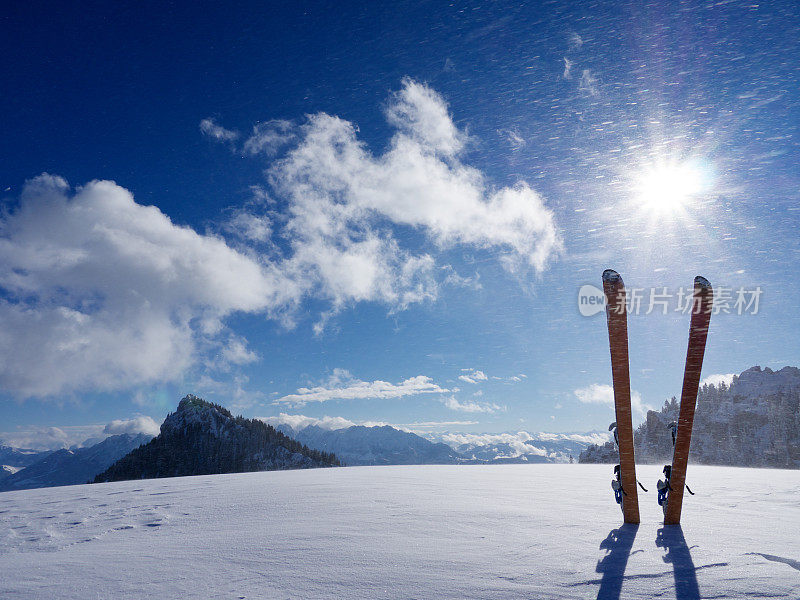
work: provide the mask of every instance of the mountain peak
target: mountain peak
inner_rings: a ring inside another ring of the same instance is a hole
[[[199,426],[217,437],[224,427],[234,419],[230,411],[221,406],[202,399],[192,394],[188,394],[180,402],[174,413],[169,414],[161,426],[161,433],[166,434],[184,431],[190,426]]]
[[[232,415],[229,410],[219,405],[207,401],[193,394],[188,394],[180,400],[176,413],[178,412],[212,410],[232,419]]]
[[[786,366],[776,372],[767,367],[754,366],[748,369],[735,378],[731,386],[736,395],[756,397],[774,393],[780,390],[786,390],[800,387],[800,368]]]
[[[225,408],[190,394],[181,399],[175,412],[169,414],[161,426],[161,433],[149,443],[133,451],[95,477],[95,481],[114,481],[118,480],[298,468],[335,466],[340,463],[334,455],[311,450],[260,420],[235,417]]]

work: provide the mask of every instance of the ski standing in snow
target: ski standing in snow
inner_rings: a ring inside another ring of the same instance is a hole
[[[692,495],[694,494],[685,483],[694,417],[704,354],[713,304],[713,290],[711,285],[705,278],[698,276],[694,281],[693,307],[690,324],[689,337],[678,422],[670,424],[674,447],[672,464],[664,467],[665,481],[659,481],[659,503],[664,509],[664,524],[680,524],[684,488]]]
[[[609,269],[603,273],[603,287],[606,300],[606,310],[611,358],[616,420],[609,429],[614,429],[614,436],[619,451],[620,463],[615,468],[615,478],[612,483],[616,501],[621,505],[625,523],[639,524],[640,520],[639,514],[633,436],[628,351],[626,294],[624,284],[619,274]]]

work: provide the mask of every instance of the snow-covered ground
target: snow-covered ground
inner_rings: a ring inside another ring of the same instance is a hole
[[[688,481],[697,495],[685,497],[683,527],[662,529],[654,492],[659,467],[639,467],[638,474],[651,493],[640,495],[642,525],[620,529],[621,513],[612,500],[610,465],[543,465],[358,467],[179,478],[77,486],[0,493],[0,597],[7,598],[589,598],[800,598],[800,472],[690,466]]]

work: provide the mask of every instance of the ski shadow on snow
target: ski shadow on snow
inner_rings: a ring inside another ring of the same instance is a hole
[[[625,524],[617,529],[612,530],[600,544],[600,548],[608,553],[597,563],[596,572],[602,574],[597,600],[618,600],[620,596],[625,570],[633,543],[639,527],[637,524]]]
[[[700,594],[696,574],[697,569],[692,559],[691,554],[680,525],[670,525],[661,527],[657,532],[656,545],[666,549],[666,553],[662,560],[666,563],[672,563],[676,596],[677,600],[699,600]]]
[[[795,569],[800,571],[800,561],[774,555],[755,552],[751,553],[746,553],[749,555],[757,555],[762,557],[770,561],[782,563]]]
[[[582,583],[601,584],[596,600],[620,600],[623,581],[627,580],[661,578],[669,573],[641,574],[625,576],[625,571],[639,525],[625,524],[619,528],[612,530],[599,546],[608,553],[597,563],[596,572],[603,574],[601,579]],[[695,567],[690,550],[680,525],[661,526],[657,532],[656,545],[667,550],[662,561],[672,564],[676,600],[700,600],[700,595],[696,572],[700,569],[725,566],[729,563],[716,563]],[[756,553],[768,559],[784,563],[795,568],[800,567],[800,563],[789,559]]]

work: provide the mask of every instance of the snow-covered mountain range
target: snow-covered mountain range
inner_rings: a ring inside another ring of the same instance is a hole
[[[522,431],[490,434],[453,433],[429,434],[432,439],[440,440],[454,448],[467,460],[497,464],[512,463],[566,463],[573,459],[577,460],[579,454],[591,444],[605,443],[608,439],[608,434],[599,432],[579,433],[564,433],[528,432]]]
[[[288,423],[276,423],[274,428],[262,422],[234,417],[224,408],[189,395],[180,402],[177,410],[166,417],[157,440],[150,434],[121,434],[99,441],[92,439],[68,449],[41,452],[0,446],[0,457],[6,463],[0,475],[0,491],[82,483],[96,478],[100,481],[133,478],[298,468],[336,464],[337,460],[346,465],[479,464],[567,462],[592,442],[602,442],[607,436],[597,433],[584,434],[514,433],[486,434],[443,433],[422,435],[386,425],[369,427],[357,425],[337,428],[325,427],[315,424],[294,428]]]
[[[16,448],[6,445],[0,445],[0,464],[4,467],[9,467],[9,469],[4,469],[4,473],[8,474],[32,464],[51,453],[49,450],[42,451],[38,450],[20,448]]]
[[[399,430],[387,425],[374,427],[354,426],[338,429],[325,429],[316,425],[311,425],[295,431],[291,426],[283,424],[277,428],[310,448],[333,453],[346,465],[456,464],[464,461],[463,457],[446,444],[432,442],[413,433]]]
[[[484,434],[468,433],[420,433],[399,429],[386,425],[369,427],[365,426],[327,427],[320,423],[294,427],[287,422],[277,422],[275,418],[270,418],[277,428],[311,448],[333,452],[347,465],[412,464],[444,464],[567,463],[592,443],[603,443],[609,438],[607,433],[592,432],[584,434],[513,432]]]
[[[24,468],[19,469],[0,480],[0,491],[80,484],[89,482],[99,473],[132,450],[150,441],[152,436],[141,434],[123,434],[111,436],[100,442],[88,447],[72,449],[64,449],[53,452],[47,452],[43,457]]]

